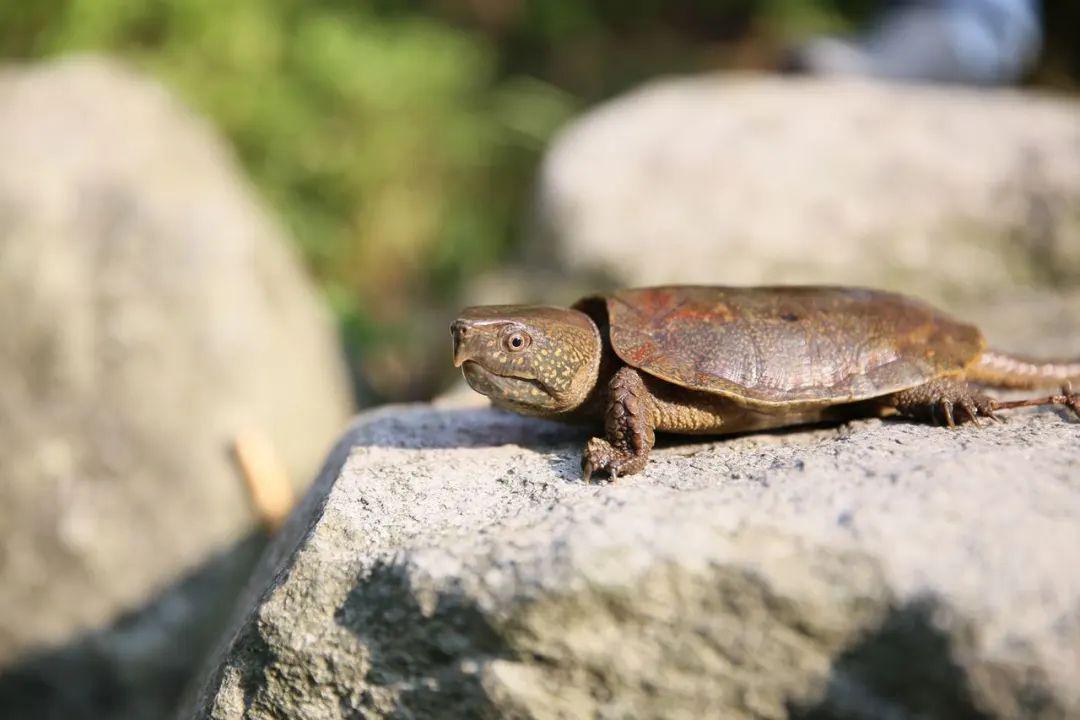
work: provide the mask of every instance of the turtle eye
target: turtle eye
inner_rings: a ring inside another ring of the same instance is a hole
[[[504,346],[508,352],[520,352],[529,346],[531,340],[528,334],[521,331],[515,331],[508,334],[504,340]]]

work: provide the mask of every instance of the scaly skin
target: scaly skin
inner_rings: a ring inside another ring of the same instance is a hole
[[[608,384],[605,430],[606,438],[593,438],[589,440],[583,453],[582,467],[585,480],[589,480],[594,471],[606,472],[613,481],[618,476],[638,473],[646,466],[649,453],[655,442],[656,410],[653,398],[645,386],[641,376],[635,369],[623,366],[614,374]]]
[[[1018,357],[989,350],[981,354],[975,363],[968,367],[965,374],[968,381],[1000,388],[1027,389],[1060,385],[1070,382],[1080,382],[1080,360],[1073,361],[1061,360],[1036,360]]]
[[[838,383],[831,395],[804,383],[801,396],[774,389],[735,394],[725,388],[711,391],[672,382],[627,364],[613,347],[602,298],[583,301],[576,309],[524,306],[469,307],[452,326],[455,365],[460,366],[471,386],[501,407],[524,414],[570,422],[603,423],[606,435],[590,439],[583,452],[582,467],[586,479],[599,472],[613,478],[643,471],[658,431],[687,434],[724,434],[890,414],[952,427],[968,421],[980,426],[980,418],[999,420],[998,410],[1049,404],[1064,405],[1080,415],[1080,398],[1069,383],[1080,373],[1080,362],[1037,362],[982,350],[979,331],[934,314],[933,309],[898,296],[857,291],[854,301],[838,288],[795,289],[832,334],[818,342],[784,340],[814,329],[803,327],[792,337],[788,323],[795,323],[790,291],[762,288],[760,298],[744,290],[735,291],[753,299],[743,306],[730,300],[715,322],[742,323],[742,337],[760,337],[784,349],[809,347],[815,352],[846,341],[855,342],[860,354],[838,346],[833,356],[787,357],[763,356],[773,364],[757,373],[809,366],[815,358],[831,364],[829,379]],[[678,304],[679,288],[657,288],[657,311],[664,315],[641,320],[663,336],[667,323],[690,316],[703,330],[713,318],[700,304],[709,300],[709,288],[689,288],[699,305],[688,308]],[[620,326],[623,340],[649,361],[698,385],[713,381],[674,357],[674,365],[634,325]],[[1000,401],[967,382],[1014,388],[1060,384],[1059,394],[1019,401]],[[843,374],[846,364],[860,360],[873,347],[870,359],[897,365],[892,352],[913,358],[895,369],[872,370],[871,380]],[[874,321],[828,315],[828,311],[874,313],[874,301],[886,305]],[[925,366],[941,374],[896,389],[898,378],[914,376]],[[892,347],[881,334],[889,321],[905,331]],[[876,335],[872,342],[844,336],[862,327]],[[775,321],[769,314],[774,294],[780,309]],[[875,376],[882,385],[876,394],[866,386]],[[762,340],[753,340],[749,347],[760,355]],[[701,349],[701,332],[687,347]],[[941,345],[941,350],[919,341],[922,336]],[[917,319],[902,315],[908,302]],[[681,352],[677,336],[664,338]],[[651,290],[626,292],[643,294],[652,302]],[[724,362],[747,362],[736,355]],[[758,334],[753,323],[767,323]]]

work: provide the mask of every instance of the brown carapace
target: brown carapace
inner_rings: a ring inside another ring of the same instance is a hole
[[[1063,405],[1080,415],[1080,399],[1069,384],[1080,379],[1080,362],[1034,361],[987,350],[981,332],[919,301],[898,294],[867,289],[834,287],[735,287],[673,286],[624,290],[583,299],[570,308],[530,306],[491,306],[467,308],[452,326],[455,365],[461,367],[470,385],[498,406],[524,414],[572,422],[604,423],[604,437],[593,437],[585,447],[581,464],[586,478],[599,471],[613,478],[643,470],[657,433],[724,434],[870,416],[900,415],[953,427],[967,421],[980,426],[982,417],[1000,421],[999,410],[1032,405]],[[1060,387],[1058,394],[1026,400],[1002,401],[985,394],[977,386],[1016,388]]]

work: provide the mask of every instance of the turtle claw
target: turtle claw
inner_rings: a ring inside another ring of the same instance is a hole
[[[1080,419],[1080,395],[1075,392],[1071,382],[1067,381],[1061,387],[1061,393],[1064,399],[1064,404]]]
[[[955,428],[956,424],[953,413],[953,402],[946,397],[939,402],[939,408],[944,418],[945,422],[949,428]]]
[[[611,467],[615,460],[616,452],[609,442],[601,438],[594,437],[587,442],[582,455],[582,463],[583,479],[586,483],[591,482],[595,473],[607,472],[614,478]]]
[[[979,418],[979,407],[969,398],[962,398],[960,401],[960,406],[969,421],[973,423],[977,427],[982,427],[983,425]]]
[[[583,451],[582,462],[583,480],[589,483],[595,473],[606,473],[611,482],[621,477],[639,472],[645,467],[648,455],[644,453],[636,453],[619,449],[603,438],[593,438],[588,441]]]

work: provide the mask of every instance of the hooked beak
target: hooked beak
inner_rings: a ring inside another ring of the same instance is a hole
[[[460,367],[464,362],[470,358],[470,354],[466,348],[465,341],[469,331],[469,324],[465,321],[459,319],[450,326],[453,344],[453,359],[454,367]]]

